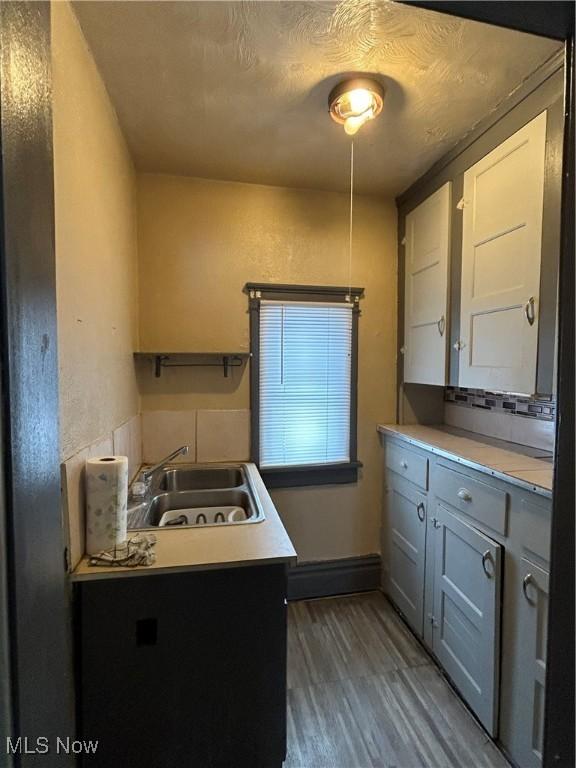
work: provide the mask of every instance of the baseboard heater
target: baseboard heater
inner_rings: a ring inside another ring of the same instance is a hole
[[[379,554],[334,560],[304,563],[288,569],[288,600],[296,600],[321,597],[379,589],[381,582],[381,559]]]

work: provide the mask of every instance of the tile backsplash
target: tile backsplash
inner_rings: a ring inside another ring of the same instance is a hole
[[[153,464],[158,462],[181,446],[188,445],[190,450],[186,456],[177,457],[176,462],[196,462],[196,410],[155,410],[142,412],[142,433],[143,459],[144,463]]]
[[[554,399],[535,398],[463,388],[447,387],[445,391],[444,420],[446,424],[489,436],[551,452],[554,450],[556,404]]]
[[[180,411],[146,411],[142,413],[143,431],[143,459],[147,464],[158,461],[181,445],[189,445],[189,454],[179,460],[203,462],[244,461],[249,460],[250,448],[250,411],[246,409],[200,409]]]
[[[205,462],[247,460],[250,455],[250,411],[245,409],[235,410],[197,410],[197,462]]]
[[[541,419],[554,422],[556,413],[556,401],[552,398],[540,398],[504,393],[493,393],[488,391],[465,388],[451,387],[445,387],[445,401],[466,407],[471,407],[494,411],[504,411],[511,414],[531,418]]]

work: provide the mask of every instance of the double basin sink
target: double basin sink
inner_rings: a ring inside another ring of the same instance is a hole
[[[257,495],[253,489],[248,464],[210,466],[182,465],[164,467],[153,473],[145,498],[131,497],[128,509],[128,528],[132,530],[167,527],[187,528],[191,527],[224,526],[261,522],[265,517]]]

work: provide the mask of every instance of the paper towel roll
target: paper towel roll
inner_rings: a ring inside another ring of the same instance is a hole
[[[103,550],[108,550],[125,543],[127,527],[128,463],[127,456],[111,456],[110,457],[92,458],[87,460],[85,473],[86,481],[86,550],[88,554],[94,554]]]

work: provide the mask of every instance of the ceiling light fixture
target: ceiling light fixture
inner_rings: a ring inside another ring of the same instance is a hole
[[[358,77],[338,83],[331,91],[328,99],[330,115],[338,123],[344,125],[345,132],[349,135],[353,135],[368,121],[375,118],[382,111],[384,96],[384,89],[378,82],[370,78]]]

